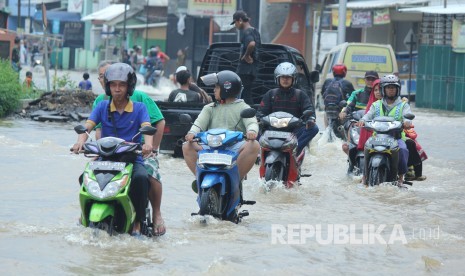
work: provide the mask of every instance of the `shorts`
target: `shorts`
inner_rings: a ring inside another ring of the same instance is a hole
[[[159,172],[159,163],[158,159],[154,156],[152,157],[151,157],[144,159],[144,165],[147,171],[148,175],[154,178],[160,182],[161,184],[161,176]]]
[[[239,142],[238,142],[228,147],[224,148],[224,149],[235,152],[238,152],[240,148],[244,145],[246,141],[244,140]],[[209,149],[211,148],[207,145],[202,144],[201,146],[204,150]]]

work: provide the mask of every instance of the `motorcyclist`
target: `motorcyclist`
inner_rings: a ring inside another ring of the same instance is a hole
[[[196,163],[198,156],[197,152],[209,146],[199,144],[193,141],[194,137],[198,132],[205,131],[209,129],[217,128],[242,131],[248,139],[245,141],[239,142],[227,148],[232,151],[238,151],[237,165],[239,170],[240,179],[243,179],[253,166],[261,146],[256,141],[258,130],[257,118],[240,118],[241,111],[250,107],[239,97],[243,88],[241,80],[237,74],[229,70],[225,70],[218,73],[214,73],[206,75],[201,78],[205,85],[210,85],[215,84],[214,93],[216,102],[205,105],[190,130],[185,137],[186,142],[183,145],[183,151],[185,162],[193,174],[196,175]]]
[[[412,113],[409,104],[401,100],[400,95],[400,86],[398,77],[394,75],[387,75],[382,77],[380,81],[382,100],[379,100],[373,103],[368,111],[357,124],[359,127],[363,127],[366,121],[379,116],[386,116],[393,117],[396,121],[403,122],[404,128],[409,129],[412,125],[412,121],[403,117],[407,114]],[[405,132],[402,131],[402,137],[397,140],[399,148],[398,171],[399,176],[398,185],[402,185],[404,179],[404,175],[408,169],[407,165],[409,153],[405,143]],[[367,160],[368,151],[365,151],[365,159]],[[367,172],[366,165],[365,163],[365,172]]]
[[[374,81],[379,78],[377,71],[367,71],[365,74],[365,86],[364,88],[353,91],[347,101],[346,107],[342,109],[339,115],[340,119],[343,121],[347,114],[349,114],[354,111],[361,110],[361,109],[365,110],[371,93]]]
[[[352,92],[355,90],[353,84],[349,81],[345,79],[344,79],[346,75],[347,71],[347,69],[346,65],[342,63],[340,63],[333,65],[332,70],[332,71],[334,78],[325,80],[324,84],[323,82],[322,90],[320,90],[324,93],[331,82],[335,81],[339,81],[341,83],[343,95],[343,99],[348,99]]]
[[[116,63],[109,66],[104,75],[105,92],[110,98],[99,103],[92,112],[85,124],[88,134],[97,124],[102,123],[102,137],[115,136],[130,142],[133,141],[133,137],[137,134],[140,127],[145,126],[150,126],[150,118],[144,103],[132,102],[129,97],[133,94],[137,80],[137,78],[132,67],[124,63]],[[145,217],[145,211],[148,194],[148,188],[149,184],[146,170],[142,157],[138,156],[133,166],[131,191],[129,193],[132,202],[135,208],[136,216],[132,231],[132,235],[140,235],[140,223]],[[142,147],[143,156],[148,156],[152,154],[152,142],[153,140],[151,135],[143,135],[145,142]],[[73,145],[73,152],[78,153],[82,148],[89,135],[85,134],[79,134],[77,142]],[[135,142],[141,142],[141,135],[137,135]]]
[[[159,172],[159,164],[157,154],[163,135],[165,120],[158,106],[147,94],[142,91],[135,90],[130,98],[132,102],[142,102],[147,108],[152,126],[158,128],[154,136],[152,144],[154,150],[156,150],[153,156],[144,159],[145,165],[149,174],[150,189],[149,190],[149,198],[152,206],[153,216],[152,216],[154,225],[153,230],[153,235],[156,236],[162,235],[167,232],[161,212],[161,205],[163,189],[162,185],[161,176]],[[98,67],[98,79],[103,89],[105,89],[104,75],[109,66],[116,62],[109,60],[103,60]],[[91,109],[95,109],[98,104],[109,97],[107,94],[100,94],[95,100]],[[95,137],[97,140],[101,138],[101,127],[99,124],[95,129]]]
[[[284,62],[277,66],[274,72],[275,80],[276,83],[279,87],[268,91],[263,97],[259,109],[259,117],[266,116],[274,112],[281,111],[289,113],[296,117],[300,118],[306,110],[310,110],[311,114],[302,119],[307,124],[295,130],[295,135],[297,136],[298,140],[297,154],[299,154],[309,143],[318,132],[319,130],[315,122],[315,114],[313,105],[307,94],[301,90],[293,87],[297,81],[296,77],[297,71],[296,67],[292,63]]]
[[[161,72],[162,69],[163,71],[163,64],[159,58],[158,57],[158,52],[156,48],[152,48],[149,53],[149,57],[146,62],[145,66],[147,70],[146,74],[145,75],[145,84],[153,85],[155,76],[155,71],[158,70]]]

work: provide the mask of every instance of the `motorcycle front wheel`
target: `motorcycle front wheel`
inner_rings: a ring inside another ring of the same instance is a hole
[[[114,217],[112,216],[106,217],[103,221],[95,223],[94,222],[90,222],[89,227],[90,228],[101,230],[102,230],[108,233],[109,236],[112,236],[114,232],[113,233],[114,227]]]
[[[219,195],[216,189],[212,187],[206,190],[204,190],[201,196],[200,203],[200,209],[199,214],[202,215],[210,215],[216,217],[221,216],[221,208],[220,204],[221,204],[220,200]]]
[[[265,181],[275,180],[276,181],[283,181],[283,168],[282,164],[277,162],[270,165],[267,165],[265,173]]]
[[[369,171],[369,182],[368,182],[370,186],[374,186],[387,181],[387,174],[385,166],[380,168],[370,168]]]

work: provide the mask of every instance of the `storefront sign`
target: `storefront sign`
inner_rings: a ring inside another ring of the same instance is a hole
[[[67,47],[80,48],[84,47],[84,23],[82,22],[65,22],[63,25],[63,31],[64,47]]]
[[[188,14],[196,16],[203,16],[226,15],[230,15],[232,20],[232,16],[236,10],[237,5],[236,4],[236,0],[188,0]]]
[[[451,44],[452,48],[452,51],[458,53],[465,53],[465,22],[453,19],[452,32],[452,40]]]
[[[338,24],[339,18],[339,13],[337,9],[332,9],[332,25],[336,27],[337,27],[339,23]],[[352,10],[347,10],[346,13],[346,24],[345,22],[346,27],[350,27],[352,15]]]
[[[374,20],[374,25],[389,24],[390,22],[390,16],[389,9],[388,8],[384,9],[374,10],[374,17],[373,22]]]
[[[355,28],[371,27],[372,25],[372,20],[371,11],[362,10],[364,11],[359,10],[361,11],[354,11],[352,15],[352,27]]]

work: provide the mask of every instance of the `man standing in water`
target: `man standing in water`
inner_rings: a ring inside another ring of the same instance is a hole
[[[240,42],[241,42],[240,59],[238,67],[236,72],[242,81],[244,88],[241,97],[247,104],[251,105],[253,104],[252,91],[252,84],[257,74],[258,54],[258,49],[261,44],[260,34],[257,29],[252,27],[249,22],[250,19],[244,11],[236,11],[233,16],[233,22],[230,24],[235,26],[238,30],[242,31]]]

